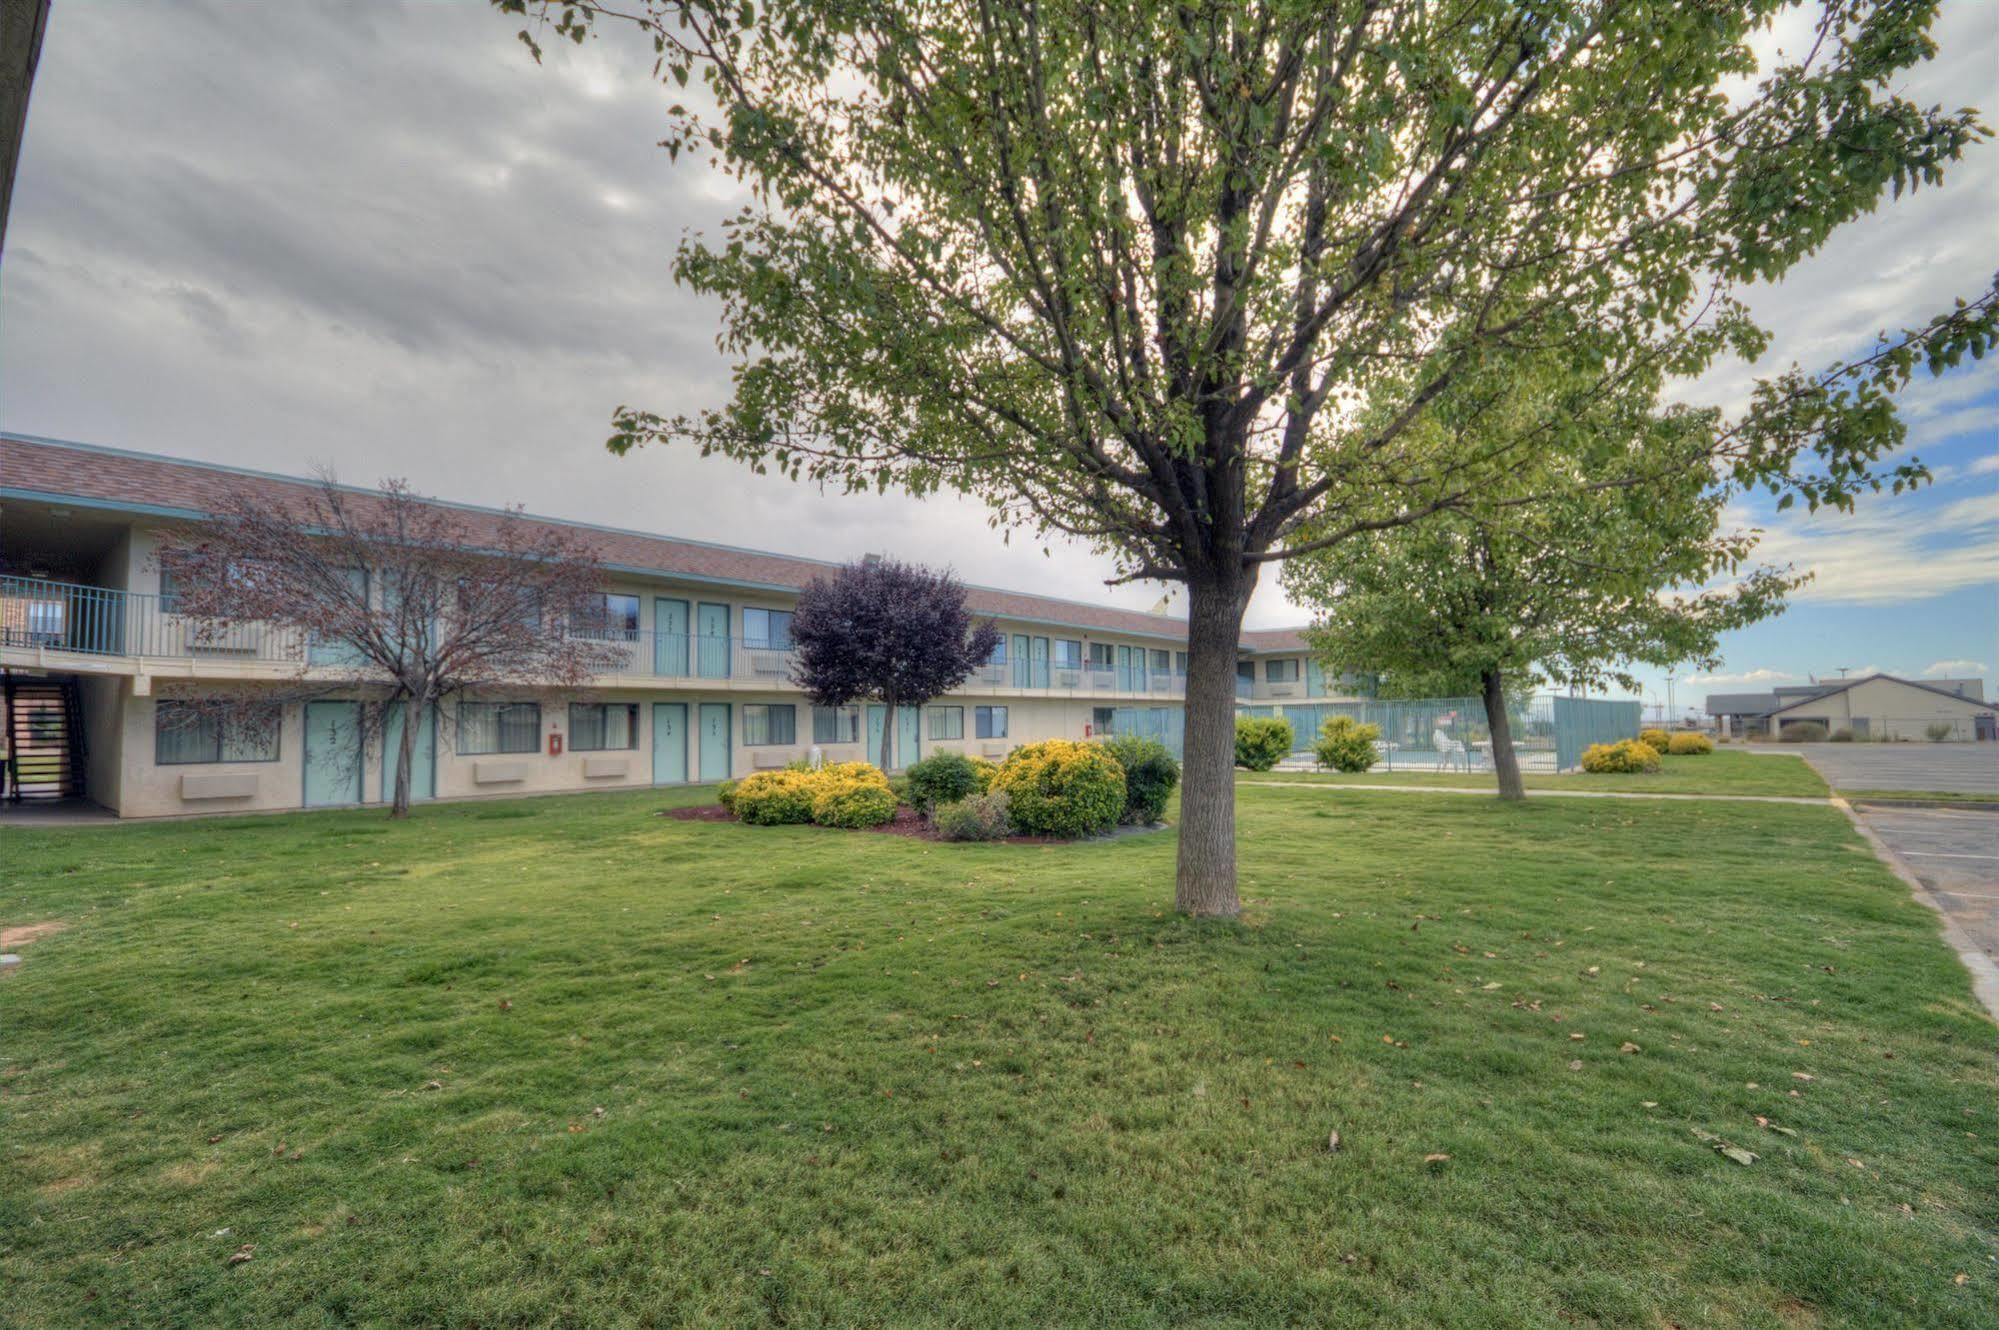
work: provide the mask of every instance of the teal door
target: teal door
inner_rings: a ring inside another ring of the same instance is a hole
[[[1032,674],[1031,687],[1046,689],[1050,683],[1050,640],[1045,637],[1034,637],[1031,644]]]
[[[898,707],[897,748],[894,760],[896,769],[901,769],[918,760],[920,753],[920,713],[918,707]]]
[[[1306,665],[1306,684],[1308,697],[1322,697],[1328,695],[1323,669],[1316,658],[1308,658]]]
[[[362,780],[360,702],[316,701],[305,704],[303,759],[304,775],[303,804],[310,807],[360,803]]]
[[[698,606],[696,640],[698,676],[705,678],[725,678],[730,676],[730,610],[726,604],[703,603]]]
[[[654,616],[654,674],[666,677],[684,677],[689,673],[688,605],[685,600],[656,598]]]
[[[699,707],[700,736],[699,763],[700,779],[705,782],[727,779],[731,776],[732,705],[722,703],[702,703]]]
[[[880,762],[884,728],[886,721],[886,708],[880,705],[870,705],[867,709],[867,743],[864,760],[872,764]]]
[[[410,796],[412,801],[435,798],[435,744],[437,728],[437,711],[434,705],[425,708],[412,750]],[[406,711],[404,702],[389,704],[384,720],[383,735],[382,802],[392,802],[396,777],[401,755],[402,732]]]
[[[683,703],[654,703],[652,710],[652,779],[654,784],[674,784],[686,782],[688,758],[687,741],[687,706]],[[725,739],[727,726],[725,718],[723,727]]]
[[[1030,687],[1031,669],[1029,638],[1025,635],[1015,635],[1012,640],[1013,672],[1012,684],[1017,687]]]

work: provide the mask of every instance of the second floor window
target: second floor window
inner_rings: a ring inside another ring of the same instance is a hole
[[[795,704],[748,704],[743,707],[743,741],[746,746],[783,746],[795,743]]]
[[[461,754],[472,755],[535,753],[539,749],[541,722],[539,703],[460,702],[458,709],[457,749]]]
[[[860,709],[856,706],[842,706],[836,707],[814,706],[813,711],[813,742],[821,744],[837,744],[856,743],[860,741]]]
[[[1265,680],[1269,683],[1296,683],[1299,678],[1299,663],[1295,658],[1265,661]]]
[[[793,617],[791,612],[746,607],[743,611],[743,627],[746,646],[753,649],[776,650],[790,650],[792,645],[791,632]]]
[[[615,637],[635,638],[639,627],[639,597],[632,595],[605,593],[586,609],[583,616],[584,626],[587,630]]]
[[[571,704],[570,709],[570,747],[576,751],[630,750],[637,748],[638,708],[636,704]]]
[[[1060,669],[1079,669],[1082,663],[1082,643],[1077,640],[1057,639],[1054,644],[1054,667]]]
[[[934,706],[929,708],[931,739],[936,740],[958,740],[964,738],[964,708],[960,706]]]
[[[1092,642],[1090,646],[1090,663],[1093,669],[1108,670],[1114,668],[1115,659],[1113,645],[1106,643]]]

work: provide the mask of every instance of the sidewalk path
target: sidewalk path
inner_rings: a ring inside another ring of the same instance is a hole
[[[1566,798],[1628,800],[1723,801],[1775,804],[1828,806],[1833,802],[1829,796],[1778,796],[1717,793],[1713,794],[1530,789],[1525,792],[1529,798]],[[1275,788],[1429,794],[1474,795],[1497,799],[1495,788],[1363,783],[1339,783],[1303,781],[1252,780],[1238,782],[1238,788]]]

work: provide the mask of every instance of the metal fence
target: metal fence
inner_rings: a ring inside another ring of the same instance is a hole
[[[1238,707],[1241,716],[1279,716],[1293,726],[1293,761],[1309,761],[1313,743],[1327,719],[1341,715],[1379,728],[1377,771],[1491,771],[1491,738],[1482,700],[1473,696]],[[1544,694],[1509,701],[1509,723],[1515,752],[1523,771],[1548,773],[1574,769],[1587,745],[1635,736],[1639,728],[1639,702],[1579,699]]]

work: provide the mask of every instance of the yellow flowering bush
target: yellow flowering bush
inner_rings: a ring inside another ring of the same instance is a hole
[[[1664,754],[1668,751],[1670,736],[1666,730],[1659,728],[1646,728],[1641,730],[1638,739],[1659,753]]]
[[[729,806],[738,820],[751,825],[781,825],[809,823],[812,819],[812,808],[819,774],[786,769],[753,773],[736,783]]]
[[[1613,744],[1594,744],[1585,749],[1580,762],[1585,772],[1625,774],[1658,772],[1661,768],[1661,760],[1658,751],[1640,740],[1626,739]]]
[[[1694,732],[1683,732],[1674,734],[1670,737],[1668,751],[1671,755],[1678,756],[1711,754],[1714,750],[1714,744],[1706,735]]]
[[[876,826],[893,819],[897,803],[886,776],[866,761],[832,764],[816,770],[793,766],[780,770],[755,773],[732,785],[725,803],[741,822],[753,825],[792,825],[808,823],[849,828]]]
[[[816,773],[816,791],[811,804],[812,820],[819,825],[852,829],[881,825],[893,819],[897,808],[897,800],[888,780],[878,769],[864,761],[831,765]]]
[[[992,789],[1006,793],[1013,825],[1024,834],[1079,837],[1108,830],[1116,824],[1126,805],[1125,771],[1104,744],[1051,740],[1019,747],[1008,756],[993,779]]]

